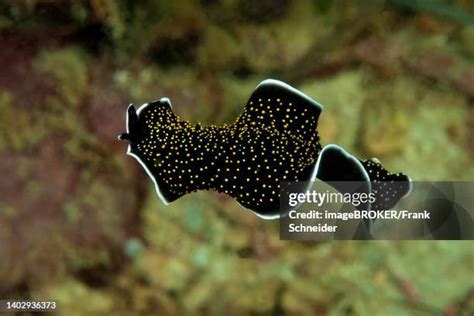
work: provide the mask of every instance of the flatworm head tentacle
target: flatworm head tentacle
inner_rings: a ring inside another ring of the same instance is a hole
[[[139,118],[139,114],[145,109],[151,106],[152,107],[171,110],[171,104],[168,98],[163,98],[163,99],[144,104],[136,111],[133,105],[131,103],[127,109],[126,124],[127,132],[119,135],[119,139],[124,140],[128,140],[129,144],[127,154],[135,158],[140,163],[154,183],[157,194],[162,201],[167,205],[173,198],[170,193],[166,188],[166,183],[160,178],[155,176],[156,172],[155,163],[150,163],[149,159],[144,158],[140,151],[140,147],[143,146],[143,140],[148,136],[149,130],[148,126],[144,122],[143,118]],[[149,148],[143,151],[148,152]]]
[[[264,218],[274,218],[279,216],[279,203],[280,181],[310,181],[314,175],[317,157],[321,148],[317,131],[317,123],[322,106],[297,90],[281,82],[273,80],[266,80],[259,85],[250,98],[243,112],[233,124],[221,126],[203,126],[182,120],[172,112],[171,104],[167,98],[143,105],[135,114],[133,107],[128,110],[127,133],[122,134],[122,138],[130,141],[129,154],[136,158],[143,166],[156,185],[157,193],[165,203],[171,202],[188,193],[200,190],[213,190],[227,194],[233,197],[242,205]]]

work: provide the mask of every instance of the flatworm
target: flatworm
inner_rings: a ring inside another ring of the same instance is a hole
[[[219,126],[204,126],[181,120],[172,110],[171,101],[167,98],[142,105],[137,111],[132,104],[128,107],[126,128],[127,132],[120,135],[118,139],[129,140],[128,153],[139,161],[153,181],[159,198],[167,204],[186,194],[200,190],[213,190],[228,194],[244,207],[267,219],[279,217],[279,209],[281,182],[313,181],[318,178],[324,181],[364,181],[368,183],[367,190],[372,190],[371,183],[389,181],[406,184],[398,186],[390,192],[390,197],[384,197],[381,204],[374,207],[384,207],[395,203],[409,191],[409,178],[402,174],[390,174],[375,160],[360,161],[335,145],[321,146],[317,128],[318,120],[323,108],[320,104],[296,89],[280,81],[269,79],[260,83],[252,94],[243,111],[232,124]],[[377,187],[381,195],[383,190]]]

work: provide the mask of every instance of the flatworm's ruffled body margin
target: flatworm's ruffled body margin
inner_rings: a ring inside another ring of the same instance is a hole
[[[408,195],[411,190],[411,181],[409,177],[401,173],[393,174],[384,169],[378,160],[374,158],[363,161],[359,160],[345,151],[340,147],[336,145],[326,145],[322,151],[319,157],[317,165],[317,179],[327,182],[338,190],[343,193],[375,193],[375,202],[358,205],[357,208],[363,210],[387,210],[394,206],[400,199]],[[368,218],[365,222],[366,226],[370,229],[372,222]]]
[[[322,152],[317,129],[318,119],[322,109],[321,105],[302,93],[282,82],[274,80],[264,80],[254,91],[240,116],[231,125],[215,126],[202,126],[183,121],[173,113],[170,100],[166,98],[143,105],[136,111],[132,104],[127,111],[127,132],[118,137],[129,141],[128,154],[134,157],[140,162],[154,182],[159,196],[165,203],[169,203],[188,193],[200,190],[213,190],[230,195],[246,208],[265,218],[275,218],[279,216],[280,182],[314,181],[316,177],[325,181],[367,181],[369,191],[371,181],[395,180],[409,184],[394,190],[391,199],[396,201],[407,193],[410,187],[408,177],[401,174],[393,175],[387,172],[376,160],[360,161],[348,154],[341,148],[335,145],[327,146]]]

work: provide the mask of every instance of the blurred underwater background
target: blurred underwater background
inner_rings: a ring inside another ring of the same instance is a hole
[[[291,0],[111,1],[9,0],[0,2],[0,298],[57,299],[59,315],[351,315],[474,315],[474,249],[471,241],[345,241],[303,242],[279,240],[279,221],[266,221],[243,209],[232,198],[213,192],[200,192],[186,196],[166,207],[156,196],[152,183],[134,159],[126,155],[126,144],[115,137],[125,129],[125,109],[130,102],[137,105],[166,96],[171,99],[175,113],[192,122],[212,125],[234,121],[259,81],[272,77],[290,83],[325,106],[318,127],[323,145],[337,143],[360,158],[377,157],[389,170],[402,171],[415,180],[474,180],[474,1],[465,0],[384,0],[362,1],[322,0]]]

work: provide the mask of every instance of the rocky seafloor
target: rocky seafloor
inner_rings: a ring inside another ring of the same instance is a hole
[[[419,315],[472,313],[474,296],[472,277],[474,254],[471,242],[449,241],[296,242],[280,241],[277,221],[263,221],[226,196],[211,192],[197,192],[166,206],[157,199],[151,183],[134,159],[125,155],[126,145],[115,138],[125,129],[124,114],[128,103],[139,104],[166,96],[171,99],[174,111],[186,120],[208,124],[230,122],[239,114],[255,86],[265,78],[277,78],[289,82],[325,106],[319,124],[322,144],[337,143],[363,158],[377,157],[391,170],[407,172],[414,180],[473,180],[474,112],[474,6],[468,1],[413,2],[397,0],[350,3],[343,1],[153,1],[84,1],[70,2],[37,0],[0,3],[0,298],[58,299],[61,314],[221,314],[240,315],[375,314]]]

